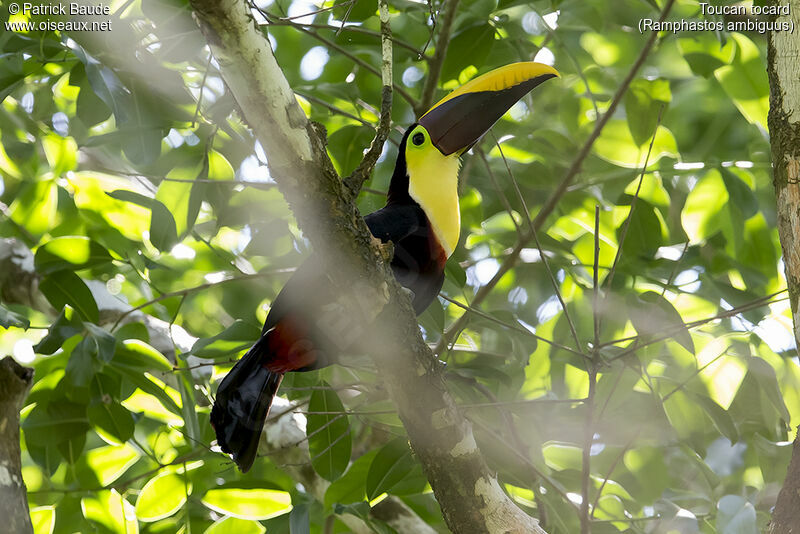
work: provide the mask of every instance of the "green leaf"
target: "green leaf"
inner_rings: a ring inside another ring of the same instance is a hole
[[[30,513],[34,534],[52,534],[54,530],[56,517],[55,506],[43,506],[41,507],[33,508]]]
[[[134,430],[134,421],[131,413],[119,403],[110,399],[107,399],[102,401],[91,404],[88,409],[88,417],[90,422],[103,434],[110,437],[119,444],[123,444],[133,436]]]
[[[306,502],[293,507],[290,516],[290,530],[289,534],[310,534],[310,523],[309,510],[310,506]]]
[[[230,516],[219,520],[214,523],[204,531],[204,534],[262,534],[266,532],[266,528],[257,521],[247,520]]]
[[[649,259],[654,255],[663,242],[662,225],[654,207],[647,202],[639,199],[633,207],[633,212],[630,216],[621,257],[624,262],[639,258]],[[623,230],[627,224],[624,220],[617,229],[617,241],[621,241]]]
[[[733,59],[736,51],[735,46],[735,41],[729,40],[723,44],[714,35],[707,32],[694,32],[690,38],[681,38],[677,40],[679,50],[689,65],[693,72],[708,79],[713,74],[714,70],[730,63]]]
[[[310,399],[307,432],[309,444],[309,451],[314,469],[319,475],[328,480],[333,481],[343,474],[349,463],[351,452],[351,439],[348,419],[343,405],[336,392],[328,388],[328,384],[322,381],[321,387],[313,392]]]
[[[114,366],[121,366],[136,371],[160,371],[165,372],[172,371],[173,365],[159,352],[151,346],[138,339],[123,340],[115,352],[114,357],[112,361]]]
[[[748,219],[758,212],[758,201],[752,189],[738,176],[726,168],[720,167],[719,169],[730,199],[739,209],[744,219]]]
[[[192,382],[193,378],[190,373],[182,373],[177,376],[178,388],[181,399],[181,414],[183,418],[185,430],[188,437],[194,441],[200,441],[202,435],[196,410],[196,401],[194,393],[194,385]]]
[[[63,398],[46,406],[36,405],[21,424],[26,440],[26,444],[34,446],[56,445],[76,436],[84,435],[89,428],[88,420],[86,416],[86,406],[71,402]]]
[[[612,118],[608,123],[595,143],[594,148],[598,156],[616,165],[627,168],[641,168],[645,161],[649,147],[649,142],[641,146],[636,143],[625,121]],[[662,125],[657,128],[651,154],[647,166],[652,166],[662,158],[667,157],[678,159],[680,156],[675,138],[670,130]]]
[[[138,388],[147,393],[157,398],[162,405],[168,410],[178,416],[183,417],[183,413],[180,406],[173,399],[164,389],[152,381],[139,370],[122,367],[118,367],[118,372]]]
[[[34,351],[38,353],[47,355],[52,354],[60,348],[68,338],[80,333],[83,329],[83,324],[74,312],[73,308],[69,306],[65,306],[58,317],[51,325],[46,336],[34,347]]]
[[[77,63],[70,72],[70,84],[79,88],[79,92],[76,104],[76,112],[79,119],[88,127],[93,126],[108,119],[111,114],[111,108],[93,91],[85,72],[85,66],[81,63]]]
[[[699,179],[688,195],[681,214],[681,223],[692,244],[697,244],[707,239],[722,229],[725,218],[722,213],[726,208],[729,198],[728,192],[719,170],[712,169]]]
[[[30,326],[30,321],[22,315],[11,310],[0,304],[0,326],[7,329],[11,327],[26,329]]]
[[[715,76],[724,90],[745,118],[751,123],[760,125],[767,132],[767,116],[769,109],[769,86],[766,70],[757,45],[743,34],[734,33],[730,35],[737,44],[737,49],[735,57],[731,64],[720,67],[714,71]]]
[[[32,234],[39,235],[44,233],[54,226],[57,217],[58,199],[58,189],[54,180],[44,180],[35,182],[29,181],[23,183],[21,190],[8,208],[11,219]],[[0,155],[0,160],[4,159]]]
[[[332,133],[329,139],[328,148],[336,165],[336,170],[342,175],[347,175],[355,169],[363,156],[364,148],[368,146],[374,133],[371,128],[361,125],[349,125],[343,127]]]
[[[361,456],[352,463],[344,474],[330,485],[326,491],[324,498],[324,504],[327,509],[336,504],[349,504],[363,501],[366,497],[365,488],[365,481],[371,464],[379,449],[374,449]]]
[[[761,358],[757,357],[753,357],[748,360],[749,373],[758,381],[760,391],[766,396],[769,402],[773,406],[784,421],[789,422],[791,418],[783,398],[774,368]]]
[[[184,481],[183,477],[173,473],[162,473],[149,480],[142,489],[137,499],[135,506],[136,517],[142,522],[154,522],[171,516],[177,512],[186,501],[186,495],[191,492],[191,482]]]
[[[661,79],[651,80],[636,79],[631,84],[624,98],[628,127],[635,143],[640,146],[645,145],[649,142],[656,130],[659,115],[662,109],[666,110],[666,106],[671,100],[671,94],[668,80]]]
[[[733,443],[736,443],[739,439],[739,433],[732,417],[728,411],[723,408],[712,399],[704,395],[697,394],[693,396],[710,418],[719,432]]]
[[[113,489],[112,490],[96,492],[93,496],[81,499],[81,509],[85,518],[101,525],[111,532],[123,532],[127,534],[138,534],[138,524],[135,518],[133,507],[123,496]]]
[[[373,500],[381,494],[389,491],[409,474],[416,464],[414,460],[406,438],[396,438],[385,445],[380,449],[371,464],[366,479],[366,494],[369,501]]]
[[[92,340],[96,346],[96,353],[102,362],[109,363],[112,359],[114,355],[117,341],[116,338],[104,329],[91,323],[84,323],[84,327],[87,329]]]
[[[190,353],[198,357],[218,359],[228,357],[250,347],[254,343],[258,340],[261,334],[261,329],[247,322],[237,319],[233,324],[220,333],[212,337],[198,339],[193,346]]]
[[[103,65],[78,45],[74,43],[72,50],[77,58],[83,63],[86,74],[94,94],[98,97],[113,111],[118,124],[125,123],[128,119],[128,110],[130,99],[130,94],[113,71]]]
[[[752,504],[747,501],[742,497],[737,495],[726,495],[717,502],[717,512],[716,525],[717,531],[721,534],[757,534],[756,511]]]
[[[41,274],[48,274],[62,269],[73,270],[79,270],[110,262],[113,258],[104,247],[86,237],[80,236],[55,237],[37,249],[34,259],[35,269]]]
[[[658,293],[650,291],[637,295],[630,295],[626,301],[631,309],[630,319],[639,335],[645,338],[659,337],[666,334],[671,337],[688,351],[694,353],[694,344],[691,336],[682,319],[680,314],[669,301]]]
[[[132,466],[138,461],[141,455],[138,451],[126,443],[125,445],[119,446],[112,445],[100,447],[86,452],[85,457],[87,465],[91,468],[101,485],[106,486],[118,479]]]
[[[86,387],[100,366],[95,357],[97,353],[96,343],[89,337],[85,337],[73,348],[68,361],[65,372],[66,379],[74,386],[79,387]]]
[[[175,219],[166,206],[158,200],[127,190],[116,190],[106,194],[115,199],[133,203],[151,209],[151,215],[149,233],[149,238],[151,243],[157,248],[162,251],[169,251],[178,241],[178,237]]]
[[[90,322],[97,323],[99,319],[99,314],[97,305],[91,292],[81,278],[71,271],[56,271],[45,277],[40,284],[40,289],[52,306],[57,309],[61,309],[66,305],[73,307],[80,315],[82,319]]]
[[[193,183],[185,180],[190,180],[206,177],[197,175],[202,171],[197,164],[190,167],[176,167],[167,174],[167,178],[183,180],[179,181],[163,180],[159,186],[155,198],[164,205],[174,218],[177,235],[182,236],[191,229],[194,223],[199,209],[199,205],[191,211],[192,217],[190,217],[190,199],[193,189]]]
[[[580,448],[571,444],[551,442],[546,445],[542,451],[546,464],[553,469],[561,471],[570,469],[575,470],[580,470],[582,454]]]
[[[275,490],[255,488],[223,488],[209,490],[202,499],[203,504],[214,511],[241,519],[258,520],[265,520],[282,515],[292,510],[291,497],[288,492]]]
[[[468,66],[473,65],[480,70],[493,46],[495,28],[486,22],[469,27],[460,31],[453,36],[450,42],[449,49],[458,51],[458,53],[446,54],[441,73],[441,81],[447,81],[459,78],[459,74]]]

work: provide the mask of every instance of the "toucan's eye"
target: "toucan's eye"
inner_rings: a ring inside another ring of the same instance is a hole
[[[412,143],[416,146],[420,146],[424,143],[425,139],[425,137],[423,133],[419,132],[412,136]]]

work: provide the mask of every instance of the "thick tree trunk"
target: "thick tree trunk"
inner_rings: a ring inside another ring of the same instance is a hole
[[[272,53],[268,42],[255,25],[247,2],[240,0],[191,0],[196,17],[245,120],[250,125],[266,151],[270,172],[288,201],[301,227],[328,265],[337,266],[329,270],[332,286],[341,289],[342,322],[336,331],[354,341],[364,337],[380,349],[370,351],[386,383],[450,529],[458,533],[543,533],[536,520],[526,514],[505,494],[479,452],[471,428],[446,390],[443,374],[422,338],[407,296],[403,294],[379,252],[371,245],[372,239],[350,195],[346,193],[324,150],[325,137],[310,126]],[[374,324],[378,315],[386,319],[379,325]]]
[[[777,202],[778,227],[783,253],[787,283],[794,323],[795,341],[800,348],[800,61],[800,40],[797,36],[798,26],[800,22],[800,0],[790,0],[790,15],[777,18],[793,21],[795,32],[773,32],[769,34],[768,53],[768,72],[771,90],[769,116],[768,120]],[[778,497],[768,532],[772,534],[800,534],[800,435],[795,441],[792,457],[784,485]]]
[[[12,358],[7,356],[0,363],[0,518],[2,518],[2,530],[11,534],[21,534],[32,533],[32,528],[27,501],[26,488],[22,478],[20,452],[19,413],[25,399],[32,384],[33,370],[19,365]]]

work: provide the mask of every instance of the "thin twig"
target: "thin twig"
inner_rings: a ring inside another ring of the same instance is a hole
[[[201,82],[200,87],[198,98],[194,115],[191,125],[194,129],[199,115],[204,93],[207,78],[211,63],[212,55],[209,51],[208,59],[205,71]]]
[[[584,356],[580,351],[547,339],[532,332],[522,327],[506,323],[482,311],[463,304],[455,300],[444,294],[440,293],[439,297],[471,313],[473,313],[485,319],[520,333],[534,338],[545,343],[555,347],[569,352],[579,356]]]
[[[320,41],[328,47],[340,53],[352,61],[352,62],[378,77],[382,78],[381,72],[371,65],[353,54],[343,47],[324,37],[315,32],[309,30],[302,27],[297,27],[300,31],[309,35]],[[397,84],[392,83],[393,91],[402,97],[408,103],[413,107],[416,106],[417,100]]]
[[[345,187],[350,193],[353,198],[357,196],[363,184],[372,172],[382,151],[391,130],[392,89],[393,74],[391,30],[389,9],[387,0],[379,0],[379,6],[381,25],[381,41],[382,63],[381,71],[382,85],[379,121],[375,136],[371,142],[370,147],[353,173],[343,180]]]
[[[595,211],[594,238],[593,308],[594,324],[594,334],[591,358],[587,364],[587,370],[589,385],[586,403],[586,417],[583,440],[582,458],[580,519],[581,523],[581,534],[591,534],[591,521],[589,501],[589,488],[591,480],[591,449],[594,438],[594,403],[597,381],[599,358],[599,313],[597,307],[599,284],[598,278],[600,209],[596,204]]]
[[[290,273],[295,271],[295,269],[277,269],[277,270],[233,277],[216,282],[209,282],[200,285],[171,292],[163,293],[159,296],[147,301],[124,312],[119,316],[110,330],[112,331],[116,329],[124,318],[133,313],[146,307],[166,299],[179,296],[182,297],[195,292],[204,290],[213,287],[224,284],[283,273]]]
[[[590,519],[594,522],[594,513],[596,509],[603,490],[619,462],[621,461],[625,454],[630,448],[641,431],[641,429],[637,429],[634,434],[619,453],[610,466],[598,490],[592,505],[590,513]]]
[[[428,75],[423,88],[421,98],[416,108],[417,116],[421,116],[430,108],[433,103],[435,91],[438,85],[447,50],[451,35],[453,24],[460,0],[445,0],[444,11],[434,54],[429,63]]]
[[[363,34],[375,37],[381,39],[381,32],[374,31],[360,26],[348,25],[338,27],[324,24],[306,23],[302,23],[283,20],[273,20],[266,25],[272,25],[279,26],[283,25],[288,26],[301,26],[315,29],[337,31],[337,32],[344,31]],[[409,43],[392,35],[391,40],[394,45],[404,48],[423,58],[421,51]]]
[[[517,232],[518,238],[522,236],[522,230],[514,215],[513,209],[506,195],[502,190],[498,181],[488,162],[485,152],[480,147],[476,146],[473,150],[479,157],[482,161],[493,185],[498,195],[500,200],[509,216]]]
[[[503,151],[498,139],[492,134],[498,149],[518,198],[520,202],[528,224],[530,235],[532,235],[541,259],[550,280],[567,322],[577,350],[583,354],[579,337],[576,328],[567,308],[565,301],[562,296],[558,282],[550,266],[549,262],[541,244],[535,227],[530,217],[530,213],[526,201],[506,159]]]

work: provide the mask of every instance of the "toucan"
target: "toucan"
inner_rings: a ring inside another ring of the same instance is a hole
[[[552,66],[534,62],[520,62],[501,67],[475,78],[444,97],[404,132],[384,207],[364,218],[373,237],[393,244],[392,270],[398,281],[410,294],[415,312],[421,314],[437,295],[443,283],[446,261],[458,244],[460,228],[458,181],[460,156],[468,150],[520,99],[539,84],[559,74]],[[334,362],[347,348],[339,335],[326,326],[335,306],[335,299],[321,262],[311,257],[298,269],[273,301],[260,337],[252,347],[234,366],[219,385],[210,418],[220,449],[231,456],[242,472],[247,472],[255,460],[260,436],[273,399],[286,372],[313,370]]]

